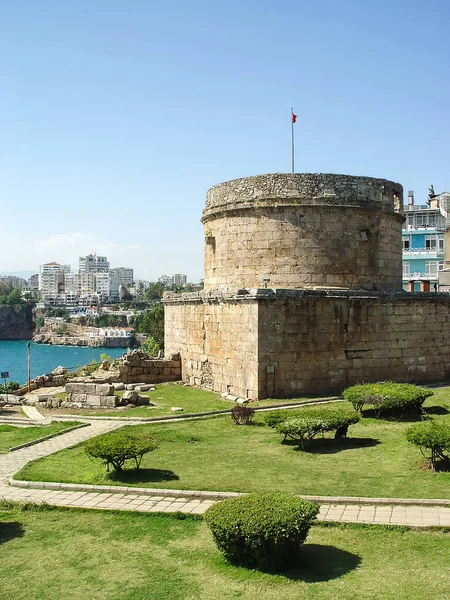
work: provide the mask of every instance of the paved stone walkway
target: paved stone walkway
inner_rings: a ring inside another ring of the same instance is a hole
[[[8,482],[11,476],[32,460],[52,454],[62,449],[70,447],[96,436],[130,424],[125,421],[97,421],[92,422],[90,426],[57,436],[49,440],[12,452],[0,455],[0,498],[15,501],[38,503],[46,503],[55,506],[93,508],[115,510],[137,510],[145,512],[173,512],[180,511],[188,513],[202,513],[215,501],[201,498],[186,498],[156,495],[152,496],[139,494],[138,489],[135,494],[111,493],[97,493],[74,491],[64,491],[44,489],[21,488],[10,486]]]
[[[41,421],[43,422],[48,421],[50,420],[45,418],[35,407],[26,405],[24,405],[26,404],[22,405],[22,409],[26,416],[31,419],[37,421]]]
[[[99,434],[111,431],[129,423],[125,421],[108,421],[94,420],[89,427],[82,428],[7,454],[0,455],[0,498],[24,502],[47,503],[54,506],[92,508],[106,510],[123,510],[145,512],[181,512],[195,514],[201,514],[217,500],[210,498],[201,498],[202,492],[186,492],[186,496],[180,496],[182,492],[160,491],[151,495],[142,493],[136,488],[125,493],[118,490],[116,494],[109,486],[104,492],[75,490],[25,488],[9,486],[9,478],[30,461],[75,445]],[[329,501],[321,502],[319,520],[329,521],[405,525],[417,527],[432,526],[450,526],[450,506],[408,505],[368,504],[360,504],[347,501],[339,503],[337,497],[334,504]],[[207,495],[220,497],[218,493],[211,492]],[[60,484],[48,484],[48,488],[55,487]]]

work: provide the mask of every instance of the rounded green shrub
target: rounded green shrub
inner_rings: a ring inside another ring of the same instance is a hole
[[[423,455],[430,460],[433,469],[435,468],[437,460],[442,460],[446,461],[450,460],[448,454],[450,451],[450,427],[445,423],[434,421],[427,421],[412,425],[406,430],[405,434],[408,441],[419,447]]]
[[[118,431],[107,433],[93,438],[86,443],[85,450],[90,457],[103,460],[106,466],[107,472],[111,464],[116,471],[122,471],[126,460],[134,460],[136,469],[139,469],[140,464],[144,455],[157,448],[156,442],[149,436],[138,436],[125,431]]]
[[[279,492],[274,493],[252,494],[220,502],[210,507],[204,516],[219,549],[230,563],[269,572],[285,570],[296,566],[299,556],[299,550],[306,538],[310,528],[316,518],[319,508],[316,504]]]
[[[311,440],[318,434],[322,434],[329,431],[335,431],[335,439],[341,439],[347,436],[348,427],[352,424],[357,423],[360,419],[358,413],[339,410],[327,409],[319,409],[312,411],[306,411],[303,415],[290,418],[275,424],[276,431],[284,436],[284,441],[288,438],[299,441],[302,448],[304,448],[304,440]]]
[[[263,418],[264,424],[269,427],[274,428],[280,423],[284,421],[289,418],[288,410],[273,410],[275,411],[270,411],[265,414]]]
[[[397,383],[388,381],[379,383],[354,385],[344,390],[343,395],[344,399],[349,401],[353,405],[354,409],[362,414],[365,406],[370,406],[374,411],[376,417],[386,414],[396,415],[420,411],[425,400],[429,397],[433,395],[433,391],[416,385],[403,383]]]

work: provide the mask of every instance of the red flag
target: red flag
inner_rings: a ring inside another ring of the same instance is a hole
[[[292,123],[296,123],[297,115],[296,116],[293,112],[292,114]]]

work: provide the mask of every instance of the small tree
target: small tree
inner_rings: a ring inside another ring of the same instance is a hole
[[[429,421],[415,424],[409,427],[405,433],[407,440],[417,446],[418,446],[423,456],[429,459],[433,470],[435,470],[437,461],[450,461],[448,454],[450,451],[450,427],[442,422]]]
[[[158,354],[160,350],[160,346],[157,342],[154,337],[150,337],[150,338],[146,340],[142,345],[141,343],[141,350],[151,355],[152,356],[158,356]]]
[[[358,422],[360,418],[356,412],[349,412],[337,410],[320,410],[306,412],[300,416],[288,418],[283,421],[276,419],[273,425],[278,433],[284,435],[284,440],[289,438],[300,443],[301,448],[304,449],[304,441],[311,441],[316,435],[331,431],[335,431],[335,439],[340,440],[346,437],[349,426]]]
[[[139,469],[143,456],[157,448],[156,442],[149,436],[137,436],[127,432],[119,431],[101,435],[88,441],[85,448],[87,454],[91,457],[103,460],[106,466],[107,472],[111,464],[116,471],[122,471],[126,461],[130,460],[134,460],[136,469]]]

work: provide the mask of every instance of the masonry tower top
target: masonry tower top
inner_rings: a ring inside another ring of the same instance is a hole
[[[327,288],[373,290],[400,290],[402,286],[402,259],[401,238],[403,190],[400,184],[383,179],[332,174],[293,174],[276,173],[234,180],[214,186],[208,192],[202,218],[205,237],[205,291],[218,291],[268,287],[302,289]]]

